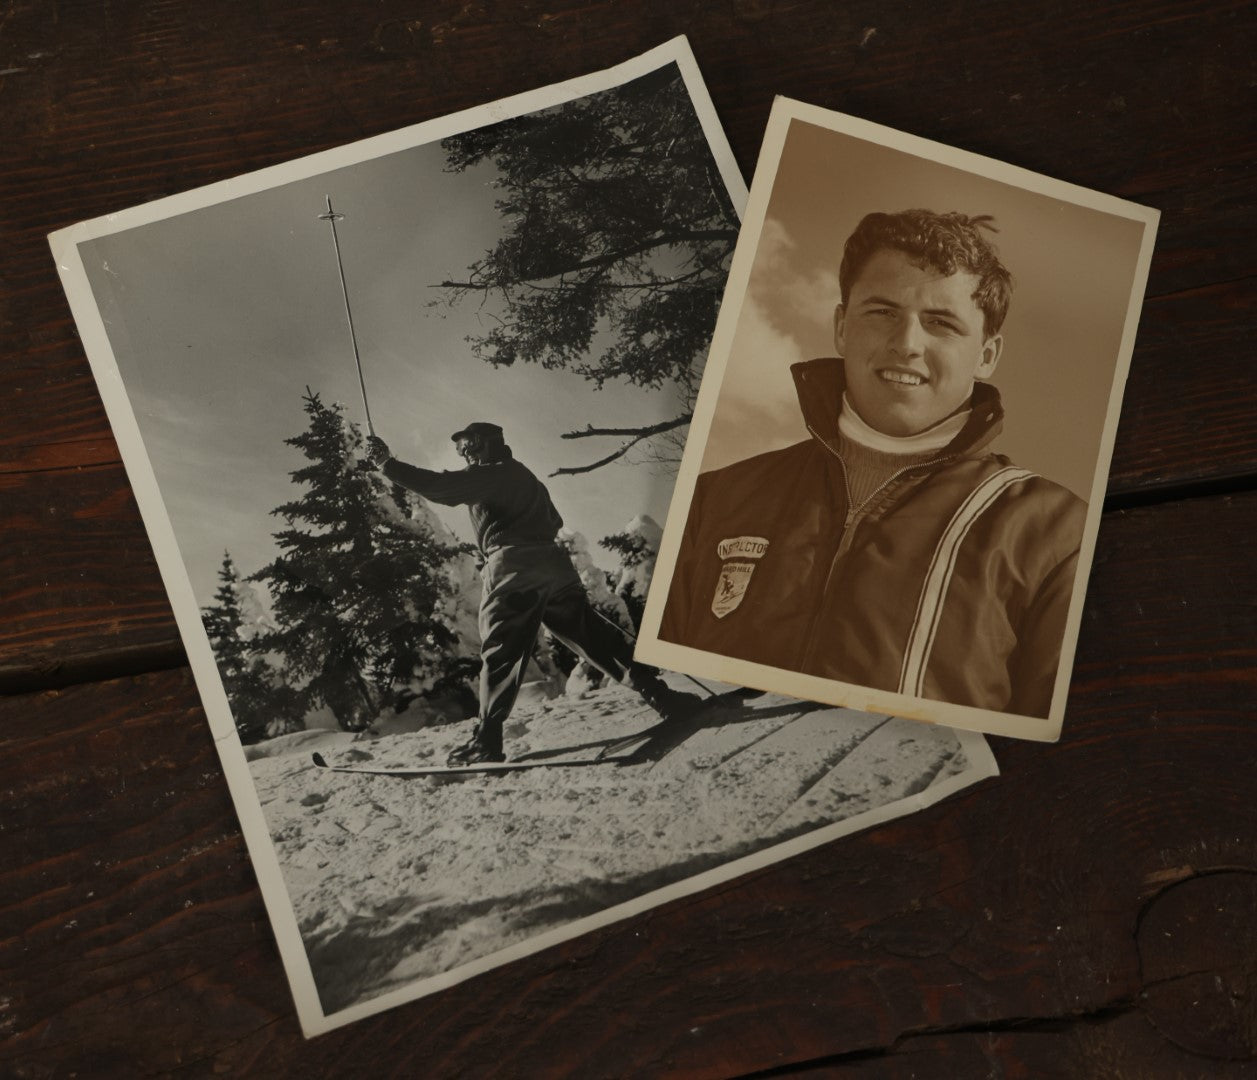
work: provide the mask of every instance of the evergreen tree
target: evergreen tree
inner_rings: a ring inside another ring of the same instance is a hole
[[[649,584],[654,568],[662,532],[658,525],[648,516],[643,515],[636,518],[622,531],[605,537],[599,541],[600,545],[620,557],[620,571],[613,577],[612,588],[628,608],[635,631],[640,625]]]
[[[278,681],[277,673],[256,647],[256,630],[241,605],[242,592],[248,587],[241,579],[229,553],[225,553],[219,572],[220,584],[214,595],[214,603],[202,608],[202,621],[209,639],[242,743],[253,743],[269,736],[301,728],[300,707],[295,695]]]
[[[252,577],[267,584],[273,598],[274,627],[262,643],[281,657],[286,676],[302,688],[309,709],[327,705],[345,730],[363,730],[387,707],[400,707],[420,690],[430,690],[464,678],[475,664],[454,654],[457,641],[447,611],[453,588],[448,571],[450,561],[466,549],[437,536],[415,497],[358,463],[363,439],[356,425],[346,421],[339,405],[326,405],[308,387],[304,399],[308,430],[284,441],[300,450],[309,463],[289,474],[304,493],[271,512],[285,521],[286,527],[273,534],[282,554]]]
[[[677,66],[670,65],[626,84],[541,111],[448,137],[442,141],[450,172],[490,163],[496,168],[503,233],[495,246],[469,266],[466,280],[443,282],[449,302],[498,296],[503,312],[483,334],[469,339],[474,354],[498,366],[529,362],[579,373],[599,388],[610,379],[648,388],[675,387],[681,400],[675,418],[626,428],[587,427],[565,434],[565,438],[605,437],[620,440],[617,448],[591,464],[559,469],[558,473],[584,472],[619,458],[646,439],[653,443],[687,425],[740,224]]]
[[[653,559],[654,552],[648,550],[645,538],[626,532],[622,532],[605,537],[599,541],[599,545],[620,556],[622,567],[626,569],[635,568],[648,558]],[[645,604],[645,595],[637,590],[635,578],[628,575],[617,575],[611,582],[612,589],[625,601],[635,629],[639,627]]]

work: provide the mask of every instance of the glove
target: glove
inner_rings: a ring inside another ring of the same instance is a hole
[[[371,434],[367,439],[366,451],[364,457],[371,467],[378,468],[392,457],[390,450],[386,442],[377,436]]]

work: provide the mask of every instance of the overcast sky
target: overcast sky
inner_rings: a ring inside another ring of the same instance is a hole
[[[270,534],[282,524],[268,512],[299,492],[287,475],[306,460],[282,440],[307,428],[301,400],[306,385],[361,423],[363,414],[329,224],[318,219],[328,194],[344,219],[337,227],[373,421],[397,457],[425,467],[459,468],[449,435],[473,419],[501,423],[518,458],[543,477],[557,467],[591,462],[615,447],[609,440],[560,440],[560,433],[580,427],[645,425],[678,415],[674,394],[610,385],[598,392],[582,378],[533,366],[499,369],[472,357],[464,338],[488,325],[496,309],[468,299],[454,308],[429,306],[442,279],[465,279],[468,265],[494,244],[500,232],[492,165],[462,174],[446,174],[440,145],[432,143],[83,243],[80,251],[199,603],[211,599],[224,550],[230,550],[242,573],[253,573],[275,554]],[[642,465],[616,464],[587,475],[546,481],[567,525],[585,534],[608,566],[615,561],[595,544],[643,512],[663,523],[674,478]],[[469,536],[465,508],[437,509],[460,536]]]

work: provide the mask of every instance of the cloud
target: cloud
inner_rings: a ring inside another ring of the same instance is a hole
[[[715,468],[767,450],[787,445],[806,435],[797,407],[790,366],[806,358],[796,340],[776,327],[761,303],[749,298],[743,304],[735,337],[731,347],[715,415],[704,452],[703,469]]]
[[[786,336],[795,341],[802,355],[810,358],[829,350],[832,343],[832,313],[840,297],[837,267],[821,267],[808,264],[801,254],[799,245],[779,219],[768,218],[762,228],[747,293],[762,310],[764,318]]]
[[[704,452],[703,469],[715,468],[808,437],[799,414],[790,365],[832,353],[832,312],[840,294],[836,270],[806,264],[796,241],[781,222],[769,217],[762,227],[749,282],[727,358],[716,412]]]

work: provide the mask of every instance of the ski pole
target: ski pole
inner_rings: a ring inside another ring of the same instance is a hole
[[[333,212],[330,195],[326,195],[327,212],[319,215],[319,219],[328,221],[331,226],[331,230],[346,314],[368,431],[369,435],[375,435],[368,403],[363,373],[343,268],[336,227],[336,222],[345,216]]]
[[[684,677],[707,693],[709,697],[714,698],[718,696],[716,692],[694,677],[684,673],[679,673],[684,675]]]

